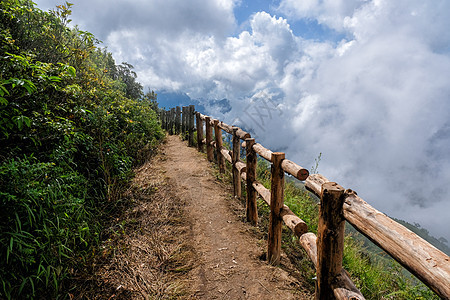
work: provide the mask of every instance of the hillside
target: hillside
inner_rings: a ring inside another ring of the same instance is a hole
[[[0,231],[0,299],[60,298],[67,295],[68,280],[74,277],[77,269],[83,268],[96,252],[105,222],[120,202],[120,196],[132,176],[132,170],[153,154],[163,135],[154,110],[156,95],[150,92],[145,95],[130,64],[116,64],[108,50],[97,47],[99,42],[93,34],[69,25],[72,4],[67,3],[50,12],[41,11],[29,0],[6,0],[0,2]]]

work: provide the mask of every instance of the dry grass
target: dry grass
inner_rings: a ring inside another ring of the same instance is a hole
[[[155,170],[151,163],[147,163],[136,171],[136,176],[131,187],[125,194],[127,206],[116,218],[108,229],[102,244],[92,264],[76,282],[72,298],[79,299],[165,299],[184,298],[188,295],[185,275],[193,268],[195,255],[189,238],[190,232],[190,224],[184,216],[185,205],[184,201],[176,196],[168,179],[162,177],[160,170]],[[162,159],[160,156],[154,159]]]

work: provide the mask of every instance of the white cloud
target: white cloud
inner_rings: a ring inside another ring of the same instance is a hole
[[[325,176],[359,192],[362,197],[379,209],[391,215],[430,226],[434,234],[449,238],[450,221],[443,212],[450,211],[450,192],[446,185],[450,180],[450,79],[450,2],[445,0],[428,1],[416,0],[338,0],[282,0],[278,9],[286,18],[275,17],[265,12],[254,13],[249,21],[249,29],[230,36],[237,31],[233,10],[241,1],[221,0],[86,1],[80,0],[74,7],[74,22],[101,37],[118,62],[126,61],[135,65],[140,81],[148,87],[188,93],[192,98],[215,99],[229,98],[233,110],[224,116],[210,106],[209,114],[247,126],[262,143],[274,150],[285,150],[290,158],[306,167],[311,167],[319,153],[324,153],[318,170]],[[289,24],[298,19],[312,20],[342,33],[348,38],[338,43],[306,40],[293,34]]]
[[[302,19],[304,18],[312,20],[316,20],[319,24],[323,24],[338,31],[343,30],[344,19],[348,16],[352,15],[356,9],[363,5],[367,1],[361,0],[325,0],[321,1],[317,0],[304,0],[300,1],[292,0],[282,0],[278,9],[289,17],[296,19]]]
[[[449,180],[450,155],[432,149],[450,147],[449,121],[450,117],[450,60],[448,48],[448,34],[450,7],[448,2],[440,1],[431,6],[420,1],[367,1],[354,10],[347,4],[333,11],[327,2],[307,1],[308,7],[299,6],[290,1],[282,1],[280,8],[296,8],[297,17],[311,17],[334,28],[347,31],[355,40],[342,43],[335,48],[325,50],[326,55],[311,52],[298,61],[283,81],[286,94],[285,103],[295,110],[286,110],[286,118],[293,120],[292,125],[297,134],[293,142],[291,137],[286,137],[292,145],[301,145],[302,151],[293,152],[300,162],[305,156],[303,149],[310,157],[315,151],[324,153],[320,169],[327,176],[359,191],[366,200],[389,214],[433,226],[433,233],[447,237],[449,224],[439,211],[450,209],[450,194],[445,185]],[[441,226],[434,226],[439,215]],[[440,152],[437,160],[435,152]],[[303,83],[296,87],[296,82]]]

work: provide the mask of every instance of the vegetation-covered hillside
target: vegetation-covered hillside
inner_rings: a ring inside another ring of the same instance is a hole
[[[440,299],[437,295],[408,272],[383,251],[368,240],[347,223],[343,262],[343,266],[349,273],[353,281],[367,299]],[[309,231],[317,234],[318,217],[319,213],[318,200],[313,194],[309,193],[299,181],[287,177],[284,193],[284,201],[294,213],[302,218],[308,225]],[[288,256],[297,266],[303,277],[308,279],[311,285],[313,291],[315,282],[312,278],[316,276],[314,267],[307,256],[302,254],[305,250],[297,243],[297,239],[287,227],[283,234],[283,242],[284,250]],[[257,179],[270,189],[270,169],[268,163],[262,159],[258,161]],[[261,224],[268,223],[268,214],[269,208],[261,202],[257,205],[260,210]],[[317,162],[316,167],[311,169],[317,169]]]
[[[99,237],[99,220],[106,207],[111,207],[131,175],[132,168],[150,154],[163,136],[154,111],[156,97],[154,93],[144,94],[131,65],[124,63],[117,65],[109,52],[96,46],[100,43],[91,33],[69,26],[71,4],[67,2],[51,12],[40,11],[30,0],[1,0],[0,6],[0,298],[61,298],[64,293],[66,279],[70,277],[75,267],[89,258]]]

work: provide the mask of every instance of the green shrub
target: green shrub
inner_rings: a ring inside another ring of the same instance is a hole
[[[111,208],[132,176],[132,168],[148,158],[164,136],[153,110],[155,99],[143,98],[142,86],[138,83],[132,66],[126,63],[116,65],[111,54],[104,49],[96,49],[98,42],[92,34],[74,27],[68,27],[71,4],[67,2],[52,12],[42,12],[29,0],[0,0],[0,116],[0,225],[0,298],[28,299],[33,298],[59,298],[67,294],[66,278],[92,255],[97,244],[101,230],[101,222]]]
[[[75,171],[71,172],[53,163],[42,163],[30,156],[22,159],[12,159],[0,165],[0,191],[2,209],[0,213],[0,242],[1,246],[0,259],[2,263],[1,274],[2,294],[8,298],[12,296],[23,298],[31,298],[36,295],[36,291],[45,288],[47,295],[56,296],[61,288],[61,281],[68,276],[70,267],[75,265],[96,237],[96,231],[93,212],[88,209],[92,207],[87,198],[86,179]]]

